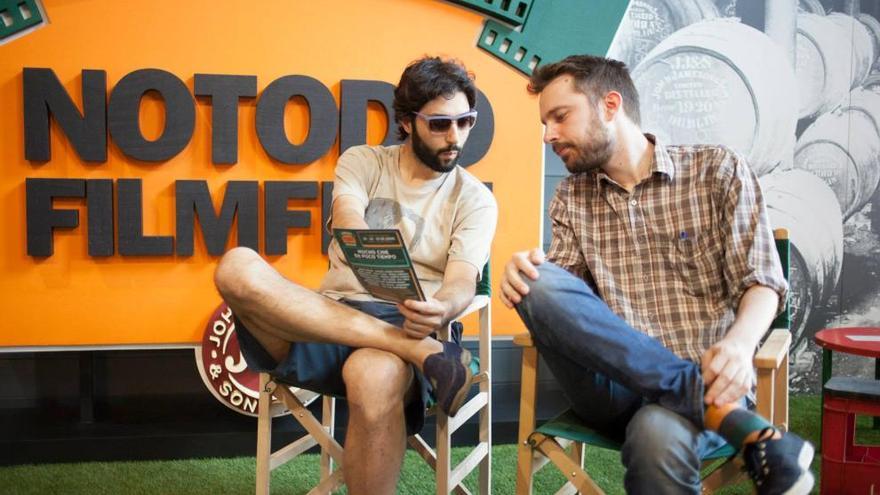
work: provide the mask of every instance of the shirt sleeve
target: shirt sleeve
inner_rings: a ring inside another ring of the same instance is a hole
[[[761,285],[772,289],[778,293],[780,298],[778,313],[784,310],[788,284],[784,277],[763,198],[757,178],[741,155],[728,150],[727,165],[721,168],[722,183],[726,184],[722,198],[722,226],[725,238],[724,263],[724,275],[733,306],[737,307],[744,292],[753,285]]]
[[[339,157],[335,171],[335,176],[333,194],[333,201],[344,195],[350,195],[355,197],[366,207],[369,202],[369,194],[379,174],[379,163],[369,148],[359,146],[350,148]]]
[[[485,188],[485,193],[479,195],[480,199],[463,209],[462,213],[456,220],[454,224],[447,261],[464,261],[474,266],[478,272],[478,277],[482,276],[483,267],[488,261],[492,242],[497,224],[498,208],[494,197],[481,183],[478,187]]]
[[[590,280],[587,266],[579,243],[574,233],[570,220],[568,210],[566,206],[570,192],[570,186],[568,180],[563,180],[559,185],[550,203],[548,211],[552,226],[552,238],[551,245],[547,254],[547,260],[561,267],[578,277],[586,281]]]

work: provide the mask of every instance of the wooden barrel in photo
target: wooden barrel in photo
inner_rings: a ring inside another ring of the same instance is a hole
[[[851,16],[840,13],[832,13],[825,17],[842,28],[846,35],[846,40],[850,46],[851,59],[850,74],[850,88],[855,88],[860,86],[869,74],[876,56],[874,49],[874,40],[868,27],[857,19]],[[846,52],[839,53],[846,59]]]
[[[880,72],[873,72],[866,79],[862,87],[867,90],[875,92],[880,92]]]
[[[719,16],[730,17],[736,16],[736,7],[738,0],[715,0],[715,5],[718,12]]]
[[[765,175],[759,179],[770,219],[773,228],[785,228],[789,230],[792,248],[789,277],[792,308],[792,330],[795,346],[805,338],[805,327],[813,308],[825,303],[835,290],[841,273],[843,258],[843,221],[839,204],[832,190],[822,180],[807,172],[798,169]]]
[[[629,68],[635,67],[651,49],[674,32],[686,26],[705,19],[717,17],[719,13],[711,0],[632,0],[622,21],[607,56],[625,62]]]
[[[863,208],[872,196],[880,180],[880,93],[860,88],[852,92],[849,98],[844,100],[844,104],[830,112],[821,116],[805,130],[796,144],[794,160],[795,168],[809,171],[826,182],[838,197],[845,220]]]
[[[826,12],[820,0],[798,0],[798,12],[802,12],[815,14],[820,15],[825,15]]]
[[[858,20],[865,25],[869,32],[870,33],[873,47],[874,59],[871,67],[875,70],[880,68],[880,22],[874,17],[866,13],[862,13],[858,15]]]
[[[843,27],[824,16],[806,13],[802,13],[797,16],[796,51],[796,67],[798,102],[798,117],[803,118],[812,118],[826,112],[835,106],[846,96],[851,88],[851,59],[849,55],[852,51],[851,38]]]
[[[741,152],[759,176],[773,169],[783,157],[788,139],[795,131],[797,108],[794,73],[782,49],[763,33],[732,18],[718,18],[697,23],[680,30],[659,44],[632,73],[641,99],[642,128],[659,136],[663,141],[682,144],[705,143],[725,144]]]

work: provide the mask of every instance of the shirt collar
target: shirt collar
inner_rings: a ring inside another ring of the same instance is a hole
[[[670,182],[675,178],[675,166],[673,161],[669,155],[666,146],[662,144],[662,142],[657,139],[655,135],[648,133],[644,133],[645,137],[654,144],[654,159],[652,165],[652,173],[660,173],[665,175]]]
[[[659,141],[655,135],[648,133],[643,134],[654,146],[654,155],[651,167],[651,176],[658,173],[665,177],[670,182],[674,179],[675,173],[675,166],[667,151],[666,147]],[[619,185],[605,173],[600,168],[594,174],[598,193],[602,193],[604,183],[608,182],[615,185]]]

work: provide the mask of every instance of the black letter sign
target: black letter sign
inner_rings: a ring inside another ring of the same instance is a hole
[[[342,80],[340,92],[340,154],[350,147],[366,143],[367,129],[367,111],[368,103],[372,101],[381,105],[385,111],[388,123],[382,145],[388,146],[399,142],[396,138],[396,127],[393,110],[393,97],[394,85],[381,81],[357,80]]]
[[[310,226],[310,211],[292,211],[287,209],[288,199],[315,199],[317,195],[317,182],[279,181],[265,181],[265,250],[268,255],[287,254],[287,228],[305,228]]]
[[[234,217],[238,213],[237,232],[238,245],[258,250],[258,181],[232,181],[228,182],[220,214],[216,215],[206,180],[177,180],[176,185],[176,222],[177,254],[181,256],[193,256],[194,215],[198,215],[208,253],[217,256],[224,254]]]
[[[263,92],[258,101],[256,113],[256,131],[262,146],[271,157],[285,164],[307,164],[315,161],[326,153],[335,140],[338,126],[338,111],[332,95],[322,83],[311,77],[299,75],[283,76],[272,82]],[[285,133],[284,120],[285,108],[289,100],[296,96],[302,96],[309,105],[310,123],[306,141],[298,146],[291,143]]]
[[[257,76],[195,74],[194,79],[194,93],[199,96],[206,96],[212,99],[212,162],[216,164],[237,164],[238,153],[238,102],[240,98],[254,98],[257,94]]]
[[[108,118],[110,133],[114,141],[125,155],[138,160],[156,162],[167,160],[173,157],[186,147],[192,137],[195,117],[194,102],[185,84],[171,73],[156,69],[141,69],[126,75],[115,87],[110,97]],[[149,91],[157,91],[164,101],[165,111],[165,125],[161,135],[156,141],[148,141],[142,134],[139,123],[140,102],[144,94]]]
[[[169,236],[143,236],[143,227],[142,179],[118,179],[117,184],[119,243],[119,253],[124,256],[136,256],[141,255],[160,256],[173,254],[173,238]]]
[[[56,210],[52,208],[53,197],[68,197],[81,198],[85,196],[85,187],[86,181],[82,179],[52,179],[26,178],[26,212],[27,234],[27,254],[36,257],[47,257],[53,255],[53,228],[76,228],[79,224],[79,212],[75,210]]]
[[[53,71],[45,68],[24,68],[23,76],[25,159],[32,161],[48,161],[51,157],[50,138],[50,113],[68,138],[81,159],[90,162],[105,162],[107,158],[106,127],[106,72],[96,70],[82,70],[82,91],[83,113],[81,114]]]

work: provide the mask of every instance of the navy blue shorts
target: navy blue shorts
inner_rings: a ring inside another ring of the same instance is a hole
[[[281,363],[277,362],[250,333],[236,316],[235,323],[240,349],[250,369],[259,372],[267,372],[278,381],[323,394],[344,398],[346,394],[345,384],[342,375],[342,368],[347,359],[356,348],[338,344],[307,342],[291,342],[289,353]],[[411,366],[415,377],[414,384],[416,388],[409,401],[404,407],[407,434],[411,435],[419,432],[424,424],[425,412],[431,392],[430,383],[415,366]],[[356,301],[345,299],[338,301],[362,312],[398,327],[402,326],[404,319],[394,304],[369,301]]]

